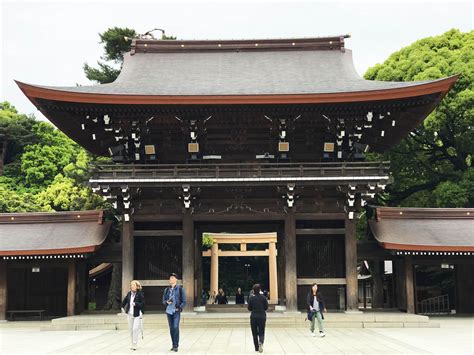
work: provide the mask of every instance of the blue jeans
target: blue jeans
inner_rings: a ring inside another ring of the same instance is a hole
[[[180,312],[176,312],[172,315],[167,314],[168,321],[169,325],[171,338],[172,340],[172,344],[173,348],[178,348],[179,344],[179,328],[180,316]]]

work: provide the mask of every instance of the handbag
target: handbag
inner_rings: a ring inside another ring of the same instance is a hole
[[[312,321],[315,314],[316,313],[312,311],[308,311],[307,313],[307,317],[308,321]]]

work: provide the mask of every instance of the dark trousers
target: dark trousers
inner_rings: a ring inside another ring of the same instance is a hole
[[[172,315],[167,314],[168,321],[170,330],[170,334],[173,348],[178,348],[179,344],[179,328],[180,316],[180,312],[176,312]]]
[[[251,318],[250,321],[255,350],[258,350],[259,344],[260,343],[264,344],[265,327],[266,319],[262,318]]]

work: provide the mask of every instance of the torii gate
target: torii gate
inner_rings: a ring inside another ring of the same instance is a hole
[[[215,241],[211,249],[203,252],[203,257],[211,257],[210,288],[211,294],[218,291],[218,261],[219,257],[232,256],[267,256],[269,259],[269,278],[270,304],[278,304],[277,263],[277,251],[276,247],[277,239],[277,232],[269,233],[236,234],[218,233],[206,233]],[[219,249],[219,244],[240,244],[240,250],[236,251],[225,251]],[[261,244],[264,243],[269,243],[268,249],[262,250],[247,250],[247,244]]]

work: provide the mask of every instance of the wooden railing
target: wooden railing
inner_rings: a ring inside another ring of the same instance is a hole
[[[283,177],[318,177],[363,176],[380,176],[388,174],[389,162],[354,162],[332,163],[238,163],[234,164],[230,163],[214,164],[178,164],[174,165],[160,164],[109,164],[97,165],[93,171],[93,178],[233,178],[237,177],[248,178]]]
[[[429,298],[421,301],[420,306],[421,310],[420,313],[425,314],[434,314],[449,313],[450,311],[449,295],[445,294],[440,296]]]

